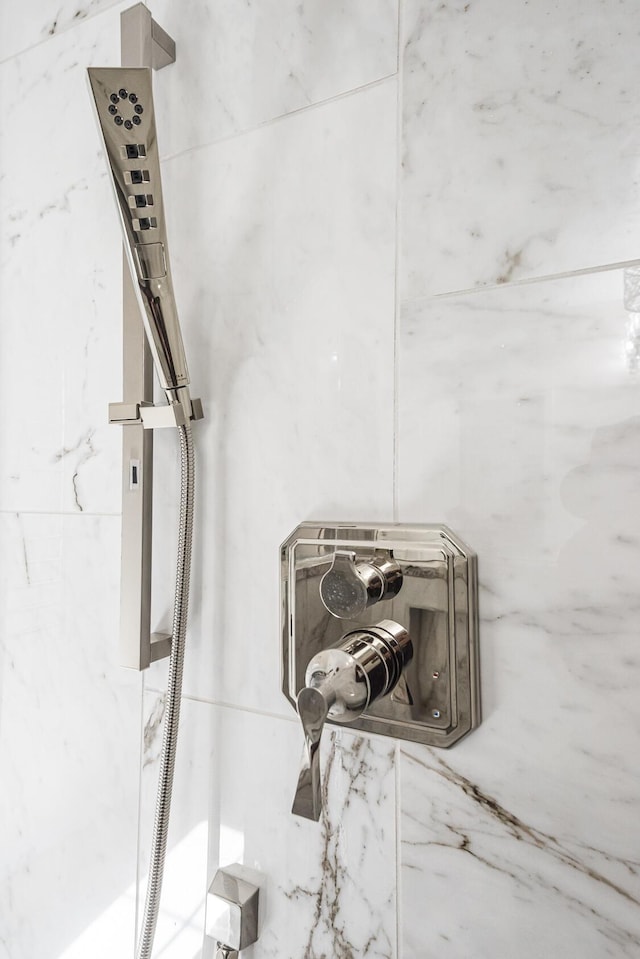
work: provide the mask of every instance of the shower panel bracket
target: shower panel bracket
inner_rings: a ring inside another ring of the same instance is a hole
[[[153,361],[145,333],[126,255],[123,250],[123,403],[110,406],[110,421],[122,425],[123,438],[120,645],[120,664],[141,671],[155,661],[167,657],[171,649],[171,636],[151,632],[152,500],[153,478],[153,427],[177,424],[170,407],[154,407]],[[176,61],[175,42],[153,19],[149,10],[143,3],[137,3],[121,13],[121,67],[151,67],[158,70]],[[150,422],[154,419],[171,419],[170,423]]]
[[[115,403],[109,404],[109,424],[127,426],[140,424],[144,429],[173,428],[186,424],[186,418],[183,407],[180,403],[155,405],[144,401],[136,404],[122,403]],[[197,421],[204,417],[201,399],[191,399],[191,410],[190,421]]]

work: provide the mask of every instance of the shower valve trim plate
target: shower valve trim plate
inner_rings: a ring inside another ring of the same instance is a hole
[[[310,521],[299,525],[281,547],[282,682],[284,695],[299,714],[304,736],[303,759],[292,812],[316,821],[321,813],[319,748],[325,722],[348,723],[350,728],[446,748],[453,745],[479,725],[481,719],[478,642],[477,566],[475,553],[451,530],[441,525],[323,523]]]

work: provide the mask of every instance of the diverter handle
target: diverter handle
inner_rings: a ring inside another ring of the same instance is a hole
[[[297,706],[304,733],[304,749],[302,763],[292,809],[293,814],[316,821],[320,818],[322,805],[319,749],[322,731],[328,715],[329,703],[319,688],[305,687],[298,696]]]
[[[403,677],[403,672],[413,653],[412,643],[406,630],[396,622],[384,620],[374,626],[351,631],[343,636],[339,647],[323,650],[309,662],[305,677],[306,685],[297,696],[297,708],[304,734],[304,747],[302,763],[292,809],[293,814],[315,821],[319,821],[322,810],[322,791],[319,747],[325,722],[329,719],[344,723],[352,722],[361,716],[371,702],[391,692]]]

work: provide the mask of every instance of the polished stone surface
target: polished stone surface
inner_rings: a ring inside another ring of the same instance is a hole
[[[150,0],[149,6],[155,19],[175,39],[179,60],[173,68],[158,72],[154,83],[158,92],[159,144],[164,156],[187,151],[256,127],[396,74],[397,68],[398,0],[308,0],[263,0],[259,3],[234,0],[189,0],[178,5],[167,0]]]
[[[218,867],[239,862],[260,873],[262,890],[260,939],[247,953],[256,959],[303,955],[368,956],[378,959],[395,959],[395,827],[395,742],[327,730],[322,749],[325,809],[319,824],[290,815],[303,739],[297,724],[273,717],[185,699],[182,710],[182,726],[162,912],[156,942],[163,956],[197,955],[204,931],[206,889]],[[148,835],[154,799],[163,697],[150,693],[145,698],[145,732],[142,789],[142,815],[140,876],[144,877],[148,858]],[[208,959],[214,952],[210,939],[201,954]]]
[[[215,146],[173,159],[165,165],[166,201],[172,212],[172,258],[194,388],[202,396],[207,416],[194,430],[198,459],[198,496],[193,614],[185,689],[196,696],[289,715],[290,708],[280,692],[278,571],[279,545],[304,517],[388,518],[392,510],[393,388],[394,216],[394,135],[396,84],[392,81]],[[164,517],[156,533],[158,623],[169,625],[173,572],[166,556],[173,556],[175,503],[175,436],[161,434],[156,441],[158,461],[171,465],[158,474],[157,517]],[[181,202],[185,183],[198,184],[207,212],[195,231],[190,208]],[[162,688],[162,667],[151,669],[151,682]]]
[[[134,920],[140,717],[142,684],[139,676],[122,671],[115,661],[118,586],[116,572],[119,536],[118,518],[5,513],[0,515],[2,554],[0,562],[0,765],[2,772],[0,794],[0,956],[4,959],[30,959],[41,954],[73,959],[89,954],[104,959],[131,946]]]
[[[488,0],[484,2],[408,0],[403,5],[402,267],[400,277],[403,297],[410,298],[553,274],[638,258],[636,227],[640,203],[637,164],[640,110],[635,92],[637,81],[636,51],[640,26],[635,0],[558,3],[554,0]]]
[[[401,763],[403,912],[416,918],[403,924],[404,955],[417,957],[436,947],[440,955],[489,957],[501,950],[529,959],[543,955],[634,956],[640,946],[640,910],[637,761],[640,714],[637,629],[640,589],[640,416],[635,325],[639,315],[625,308],[623,270],[412,303],[403,312],[400,342],[399,510],[401,519],[446,521],[479,552],[481,655],[484,719],[482,727],[449,754],[403,745]],[[419,917],[418,903],[432,904],[430,915]]]
[[[204,400],[206,419],[196,427],[198,496],[183,715],[158,945],[166,958],[212,959],[211,943],[203,942],[205,891],[219,865],[241,861],[265,875],[263,935],[246,959],[426,959],[632,958],[640,949],[638,711],[640,274],[604,266],[637,258],[637,12],[632,3],[435,3],[427,0],[170,4],[152,0],[151,11],[178,42],[178,62],[154,77],[172,262],[194,392]],[[105,959],[132,954],[147,866],[167,663],[156,664],[142,679],[117,667],[121,434],[107,423],[107,403],[120,399],[120,238],[85,82],[85,66],[118,63],[120,5],[34,2],[0,12],[0,668],[0,959]],[[280,692],[278,546],[300,521],[314,519],[446,522],[480,554],[483,726],[447,753],[342,731],[325,738],[326,808],[318,826],[289,815],[302,741],[295,714]],[[175,435],[156,436],[154,627],[171,616],[178,463]]]

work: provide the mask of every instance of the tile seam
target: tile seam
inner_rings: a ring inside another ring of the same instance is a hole
[[[404,37],[405,33],[404,0],[398,0],[397,49],[398,80],[397,85],[396,150],[396,258],[394,332],[394,385],[393,516],[396,523],[399,518],[399,463],[400,441],[399,436],[400,414],[400,369],[399,365],[402,312],[403,307],[401,270],[402,264],[402,253],[403,143],[404,73]],[[403,925],[401,873],[402,867],[401,844],[401,819],[400,744],[396,739],[395,750],[395,807],[394,811],[395,881],[396,959],[403,959]]]
[[[297,725],[298,721],[297,716],[292,714],[290,717],[285,715],[250,707],[221,700],[211,699],[193,694],[187,693],[182,695],[182,700],[225,709],[234,710],[267,718],[279,720]],[[145,692],[156,694],[164,693],[166,689],[155,684],[145,684]]]
[[[402,161],[403,127],[402,120],[403,94],[402,41],[403,35],[402,0],[399,0],[397,24],[397,71],[395,149],[395,234],[394,297],[393,338],[393,424],[392,449],[392,514],[394,523],[398,521],[398,465],[399,443],[399,343],[402,303],[400,283],[402,220],[401,208],[402,186]]]
[[[121,512],[114,513],[110,512],[91,512],[84,510],[69,510],[65,511],[57,510],[46,510],[24,509],[20,508],[14,509],[1,508],[0,515],[10,515],[14,516],[18,514],[25,516],[31,515],[36,516],[80,517],[93,518],[99,517],[114,518],[121,518]]]
[[[529,277],[503,284],[491,284],[436,293],[427,294],[413,297],[403,297],[401,307],[461,296],[478,295],[490,292],[572,278],[576,277],[594,275],[599,273],[612,272],[640,265],[640,259],[631,259],[596,265],[572,270]]]
[[[161,163],[169,163],[195,153],[206,150],[231,141],[250,136],[260,131],[284,122],[289,119],[300,116],[373,89],[396,80],[397,72],[392,72],[375,80],[327,98],[269,118],[253,126],[235,131],[202,144],[197,144],[175,152],[161,156]]]

